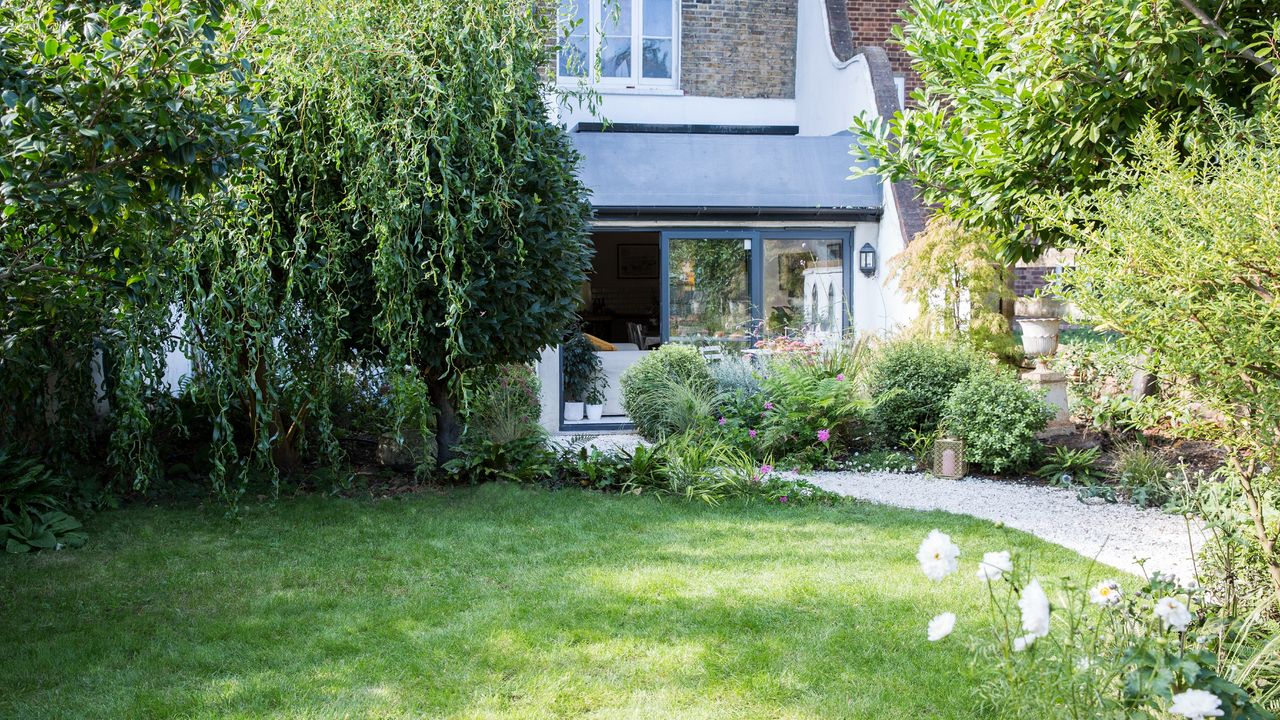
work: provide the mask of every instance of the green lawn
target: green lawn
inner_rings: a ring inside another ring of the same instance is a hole
[[[1070,552],[973,520],[854,504],[832,509],[751,505],[711,507],[648,498],[491,485],[375,502],[311,498],[247,507],[239,519],[225,519],[218,510],[137,508],[103,514],[90,523],[91,545],[81,551],[0,557],[0,640],[5,666],[0,674],[0,718],[274,717],[279,718],[963,718],[978,716],[964,677],[964,635],[979,631],[985,595],[973,571],[982,551],[1015,546],[1034,555],[1039,576],[1086,571],[1089,562]],[[921,576],[913,556],[921,537],[935,525],[951,533],[964,551],[960,575],[936,586]],[[928,618],[946,609],[961,615],[956,634],[939,645],[924,641]]]

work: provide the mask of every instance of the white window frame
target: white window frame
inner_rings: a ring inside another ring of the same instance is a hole
[[[590,83],[601,91],[633,91],[655,90],[678,91],[680,74],[682,0],[659,0],[672,4],[672,78],[643,78],[643,7],[645,0],[631,0],[631,44],[632,50],[631,77],[603,77],[597,64],[604,27],[604,8],[607,0],[589,0],[589,17],[585,23],[588,37],[588,75]],[[557,82],[562,85],[570,85],[582,82],[584,77],[560,75],[560,58],[556,58]],[[561,28],[568,19],[562,17],[560,24]],[[561,13],[566,3],[561,0]]]

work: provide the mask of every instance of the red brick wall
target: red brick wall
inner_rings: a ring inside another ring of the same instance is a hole
[[[899,47],[890,41],[892,27],[902,23],[898,12],[907,5],[906,0],[846,0],[855,46],[873,45],[885,47],[895,76],[904,76],[907,95],[919,85],[919,80],[911,70],[909,56]]]

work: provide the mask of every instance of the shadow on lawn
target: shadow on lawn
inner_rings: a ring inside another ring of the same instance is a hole
[[[889,710],[931,717],[968,717],[971,701],[959,671],[967,659],[960,643],[921,650],[926,619],[945,608],[978,619],[984,599],[975,577],[943,592],[919,575],[912,554],[924,531],[945,523],[972,556],[1006,545],[1006,536],[983,522],[855,506],[833,509],[692,506],[648,499],[492,486],[376,504],[312,499],[247,509],[239,522],[174,511],[137,511],[108,519],[97,548],[74,555],[0,567],[0,578],[25,592],[0,608],[19,620],[0,636],[26,662],[0,684],[0,716],[199,716],[574,717],[606,710],[638,717],[868,717]],[[1037,549],[1056,569],[1070,554]]]

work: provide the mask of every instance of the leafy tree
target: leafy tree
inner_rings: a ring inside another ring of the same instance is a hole
[[[1277,76],[1272,60],[1280,30],[1275,3],[1267,0],[1228,0],[1218,4],[1212,19],[1188,0],[1050,0],[912,0],[895,38],[910,56],[923,84],[912,96],[917,106],[886,120],[857,119],[855,153],[880,163],[870,171],[915,182],[924,200],[965,224],[991,229],[1005,260],[1029,259],[1064,236],[1029,215],[1028,203],[1039,196],[1097,188],[1101,171],[1128,158],[1130,138],[1149,120],[1165,125],[1181,119],[1190,146],[1208,129],[1210,99],[1247,113],[1267,102],[1260,88]]]
[[[219,182],[241,167],[252,153],[263,125],[263,107],[255,100],[253,68],[241,48],[246,38],[266,31],[256,5],[214,0],[169,0],[111,5],[50,0],[28,0],[0,5],[0,282],[5,300],[0,319],[0,440],[47,448],[51,439],[88,446],[95,406],[90,364],[96,346],[105,353],[113,392],[111,405],[116,465],[142,483],[151,467],[144,392],[158,383],[170,327],[174,240],[184,233]],[[229,19],[232,11],[242,19],[233,33]]]
[[[1067,275],[1063,290],[1085,315],[1123,334],[1118,342],[1136,356],[1145,351],[1194,412],[1206,421],[1182,428],[1184,432],[1216,441],[1230,451],[1227,478],[1237,484],[1246,512],[1244,517],[1280,601],[1280,404],[1280,189],[1280,119],[1263,120],[1259,138],[1239,124],[1228,124],[1222,135],[1240,138],[1193,150],[1183,158],[1178,126],[1163,134],[1151,124],[1136,138],[1133,167],[1108,173],[1108,186],[1091,199],[1049,203],[1036,208],[1045,223],[1054,223],[1082,246],[1075,269]]]
[[[257,368],[249,374],[222,373],[220,392],[242,395],[255,405],[253,441],[260,449],[278,442],[294,421],[277,418],[265,396],[272,384],[306,385],[297,372],[353,361],[410,369],[426,382],[436,414],[437,464],[451,460],[460,434],[461,374],[468,369],[532,360],[572,322],[591,253],[586,238],[590,205],[574,173],[577,157],[565,132],[547,116],[545,68],[554,60],[555,17],[529,0],[336,0],[287,0],[272,19],[281,31],[261,42],[277,119],[262,175],[243,187],[244,214],[211,236],[199,250],[225,260],[218,273],[194,277],[193,322],[215,328],[201,343],[215,366]],[[225,300],[250,287],[251,303]],[[290,404],[291,414],[301,413],[304,399]],[[237,336],[253,340],[237,347]]]

